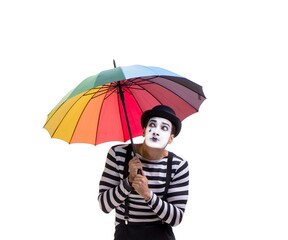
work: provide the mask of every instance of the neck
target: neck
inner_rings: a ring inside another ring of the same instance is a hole
[[[136,151],[143,157],[148,160],[159,160],[163,158],[168,155],[168,151],[164,149],[162,149],[152,148],[148,146],[144,143],[143,143],[136,146]]]

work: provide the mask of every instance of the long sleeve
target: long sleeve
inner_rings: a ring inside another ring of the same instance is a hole
[[[111,148],[107,155],[105,166],[99,185],[99,194],[98,199],[100,207],[104,213],[108,213],[123,203],[123,202],[131,191],[132,189],[128,182],[127,178],[123,180],[121,178],[120,173],[123,173],[124,159],[122,164],[117,163],[116,156],[115,152],[113,148]]]
[[[183,216],[187,202],[188,198],[189,186],[189,172],[188,163],[185,161],[181,161],[178,165],[178,167],[172,179],[167,195],[167,201],[164,201],[154,193],[148,202],[148,204],[153,211],[155,213],[164,221],[172,226],[176,226],[180,224],[183,218]]]

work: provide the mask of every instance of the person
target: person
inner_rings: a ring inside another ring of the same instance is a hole
[[[108,213],[115,209],[115,225],[114,240],[174,240],[175,238],[172,227],[179,225],[182,221],[188,199],[189,179],[189,170],[187,161],[166,150],[167,145],[172,143],[174,138],[177,137],[181,130],[181,121],[176,115],[173,109],[164,105],[158,105],[151,109],[144,112],[141,117],[141,123],[143,130],[144,141],[139,144],[134,144],[136,156],[128,151],[130,144],[121,144],[111,147],[108,152],[104,170],[99,183],[99,191],[98,200],[100,208],[103,212]],[[168,173],[168,159],[171,159],[170,173]],[[125,177],[125,163],[129,171]]]

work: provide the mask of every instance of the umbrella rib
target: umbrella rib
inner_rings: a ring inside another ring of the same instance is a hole
[[[91,89],[84,94],[83,96],[91,95],[95,95],[93,97],[96,95],[97,95],[96,97],[106,93],[107,91],[108,88],[109,90],[109,86],[103,85],[103,87],[102,85],[100,89],[99,86]],[[99,88],[99,90],[95,92],[90,91],[93,90],[97,90],[95,89]],[[101,94],[98,94],[99,93]]]
[[[145,90],[142,86],[146,85],[155,84],[154,82],[146,82],[154,78],[156,77],[151,77],[153,78],[145,79],[145,80],[140,78],[136,78],[132,80],[124,82],[126,83],[125,84],[122,84],[126,87],[124,88],[126,91],[130,89],[139,90]],[[130,90],[129,92],[131,93]]]
[[[201,86],[185,78],[174,77],[176,78],[174,79],[182,80],[182,82],[177,81],[176,83],[198,94],[200,100],[202,96],[203,97],[206,98],[204,94]],[[169,76],[165,77],[166,76],[154,76],[154,77],[143,79],[139,78],[135,78],[135,80],[131,81],[135,84],[135,81],[140,80],[138,81],[140,83],[148,80],[149,81],[152,79],[159,77],[159,78],[163,78],[169,81],[175,82],[174,80],[169,78]],[[142,84],[141,85],[152,84],[156,84],[160,85],[156,82],[144,82],[146,83]],[[189,82],[189,84],[193,85],[193,87],[186,84]],[[160,86],[164,87],[163,85]],[[137,85],[139,85],[140,84],[136,84]]]
[[[111,84],[108,85],[110,86],[104,86],[109,90],[104,91],[103,90],[101,95],[103,95],[104,94],[108,96],[104,96],[104,99],[106,99],[110,97],[116,90],[117,92],[117,90],[114,86],[112,89]],[[97,144],[98,137],[97,130],[99,127],[100,123],[100,119],[98,119],[97,126],[95,129],[96,133],[95,134],[94,145],[98,145]],[[99,111],[99,115],[100,117],[103,107],[105,101],[102,101],[101,106]],[[99,95],[95,96],[95,95],[91,98],[95,98],[99,96],[101,96]],[[109,95],[106,94],[109,92]]]
[[[81,97],[79,97],[71,106],[69,109],[62,118],[58,125],[55,129],[51,135],[51,137],[53,137],[55,133],[56,133],[59,128],[61,124],[64,120],[67,115],[74,106],[81,98],[82,97],[85,96],[90,95],[86,93],[90,91],[89,89],[88,91],[84,92]],[[78,120],[77,118],[77,122],[76,127],[82,114],[86,108],[87,104],[82,110],[80,115],[79,116]],[[74,128],[73,133],[72,131],[71,137],[68,142],[69,144],[71,143],[71,139],[73,138],[76,128]],[[53,115],[57,112],[64,103],[65,102],[63,102],[54,113]],[[51,119],[50,117],[49,122]],[[48,122],[45,124],[46,125]]]
[[[96,92],[90,91],[96,89],[98,88],[96,88],[90,89],[90,90],[86,92],[81,96],[86,96],[93,95],[92,98],[96,98],[101,96],[105,94],[107,94],[107,92],[111,92],[107,97],[106,95],[105,99],[107,98],[116,91],[117,91],[117,88],[109,86],[104,85]]]
[[[115,92],[115,88],[109,91],[110,88],[111,89],[111,85],[107,86],[103,85],[103,88],[108,90],[101,90],[97,91],[98,92],[93,94],[96,94],[92,96],[89,101],[93,98],[100,96],[104,94],[107,94],[107,92],[111,92],[110,93],[109,95],[104,97],[105,100],[107,98]],[[87,103],[84,108],[83,108],[81,113],[78,119],[77,118],[77,122],[76,126],[77,126],[79,122],[83,112],[84,112],[87,106]],[[69,143],[71,143],[71,139],[72,139],[76,130],[76,128],[74,128],[73,132],[70,139]],[[89,90],[82,95],[83,96],[87,96],[92,94],[93,93],[88,94]],[[81,97],[71,106],[70,110],[78,101],[79,101]],[[101,94],[96,96],[96,97],[94,96],[100,91],[101,91]],[[96,133],[95,142],[95,146],[96,144],[97,139],[97,135]],[[102,101],[101,108],[102,111],[102,108],[104,101]],[[62,122],[64,118],[60,121]],[[98,126],[99,126],[99,120],[98,122]],[[58,127],[60,125],[59,123]],[[98,129],[98,127],[96,128]],[[66,117],[66,114],[65,115]]]
[[[106,96],[103,98],[105,99],[109,98],[112,94],[114,94],[117,90],[115,87],[114,89],[106,91]],[[107,94],[108,93],[110,94]]]
[[[95,95],[91,98],[94,98],[100,96],[107,93],[109,91],[105,90],[99,90],[96,94],[95,92],[91,93],[91,89],[84,92],[83,92],[82,96],[78,98],[78,100],[73,103],[73,104],[67,112],[63,117],[58,126],[61,124],[61,123],[64,119],[70,110],[71,109],[72,109],[75,104],[79,101],[81,97],[86,96],[93,95],[93,94]],[[46,126],[51,119],[53,115],[57,114],[56,113],[61,107],[65,102],[65,101],[60,104],[62,105],[59,105],[57,109],[50,118],[45,124],[44,127]],[[53,133],[52,136],[54,135],[58,128],[59,127],[57,127]],[[115,91],[114,88],[111,94],[110,93],[108,97]],[[98,93],[100,92],[102,93],[97,95],[97,93]],[[110,87],[106,87],[107,89]],[[106,96],[105,99],[107,98]]]
[[[141,86],[153,84],[155,85],[155,84],[160,86],[163,88],[169,90],[167,91],[171,91],[171,90],[163,85],[160,84],[155,81],[156,82],[145,82],[150,80],[159,77],[157,76],[158,77],[153,77],[145,79],[137,78],[136,78],[129,82],[132,82],[134,86],[138,86],[136,87],[132,87],[132,84],[129,83],[127,89],[134,89],[147,91],[145,89],[141,87]],[[174,92],[172,93],[175,94],[177,96],[192,107],[197,113],[199,110],[188,102],[186,101],[188,100],[183,99],[182,96]],[[190,90],[192,90],[192,89],[183,84],[181,84],[184,88],[186,88]],[[194,91],[194,92],[198,94],[198,97],[200,101],[202,96],[198,93],[198,92]],[[163,76],[158,76],[164,78],[168,81],[173,81],[168,78],[166,78]],[[157,99],[157,101],[161,103],[161,101],[157,98],[154,96],[155,99]],[[130,92],[129,90],[130,94],[132,94],[131,91]],[[177,83],[179,84],[181,83]]]

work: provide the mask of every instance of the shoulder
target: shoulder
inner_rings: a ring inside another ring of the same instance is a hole
[[[129,144],[117,144],[119,145],[115,145],[110,148],[110,150],[117,152],[122,152],[126,149]]]
[[[112,146],[109,150],[109,154],[113,156],[114,158],[121,157],[125,158],[126,155],[128,150],[129,150],[130,147],[131,149],[131,144],[120,144]]]
[[[171,153],[173,157],[172,165],[173,165],[175,169],[186,168],[188,168],[188,161],[185,159],[179,156],[172,152]]]
[[[183,161],[183,158],[177,155],[173,152],[169,151],[169,153],[171,153],[173,157],[173,159],[177,159],[181,161]]]
[[[181,157],[170,151],[169,150],[170,155],[171,153],[173,157],[173,162],[177,163],[176,162],[179,164],[184,162],[188,162],[186,160]]]

